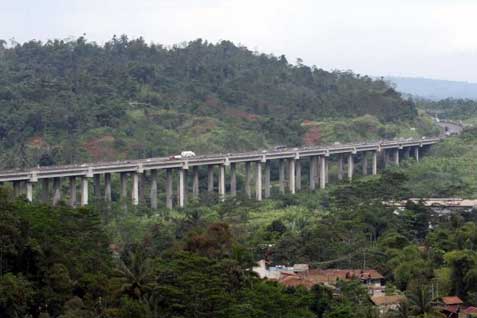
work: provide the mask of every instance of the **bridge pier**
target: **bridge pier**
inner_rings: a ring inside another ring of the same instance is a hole
[[[27,182],[26,183],[26,197],[29,202],[32,202],[33,200],[33,183],[29,181]]]
[[[339,154],[338,161],[338,180],[343,180],[344,168],[344,161],[342,156],[340,155]]]
[[[49,179],[45,178],[46,179],[42,179],[42,180],[41,199],[42,203],[47,204],[49,200]]]
[[[288,163],[289,163],[289,190],[291,194],[295,194],[296,190],[295,186],[296,186],[295,174],[296,160],[297,159],[290,159]]]
[[[200,193],[199,184],[199,173],[198,166],[195,166],[191,169],[193,169],[193,182],[192,186],[193,198],[197,200],[199,197],[199,191]]]
[[[76,177],[72,176],[70,176],[69,179],[69,204],[71,207],[75,207],[77,203],[77,196],[76,181]]]
[[[416,161],[419,162],[419,146],[416,146],[414,149],[414,156]]]
[[[219,199],[222,203],[225,199],[226,190],[225,185],[225,167],[224,165],[220,165],[219,168]]]
[[[256,162],[256,190],[255,188],[256,196],[256,200],[258,201],[262,201],[262,163],[260,162]]]
[[[269,198],[271,194],[271,185],[270,181],[271,177],[271,165],[270,161],[266,161],[265,164],[265,177],[264,181],[265,185],[264,184],[265,189],[264,194],[265,198]]]
[[[99,174],[95,174],[93,177],[93,185],[94,197],[95,201],[99,201],[101,197],[101,190],[100,179],[101,175]]]
[[[109,208],[111,206],[112,198],[112,194],[111,177],[111,173],[105,173],[104,176],[105,187],[104,194],[104,200]]]
[[[172,169],[166,169],[166,206],[168,209],[172,209],[173,207],[173,182]]]
[[[151,170],[151,176],[150,195],[150,204],[152,209],[157,209],[158,207],[158,200],[157,195],[158,197],[157,178],[157,170],[153,169],[155,170]]]
[[[316,157],[312,156],[311,158],[310,156],[309,167],[309,189],[310,191],[314,191],[316,187],[315,179],[316,173]]]
[[[186,170],[182,169],[179,169],[178,172],[179,172],[178,193],[179,197],[178,199],[179,207],[182,208],[185,206],[185,197],[186,177]]]
[[[139,203],[139,176],[137,172],[133,172],[132,175],[132,189],[131,193],[132,205],[137,206]]]
[[[395,149],[394,151],[394,155],[393,160],[395,165],[398,166],[399,166],[400,162],[399,151],[399,149]]]
[[[365,151],[363,154],[362,162],[363,160],[362,165],[362,175],[365,176],[368,174],[368,163],[367,154]]]
[[[320,179],[319,177],[320,183],[320,189],[325,189],[326,185],[326,158],[323,156],[319,158],[320,164]]]
[[[138,169],[138,204],[144,204],[145,200],[145,175],[143,170],[142,169]]]
[[[348,157],[348,180],[351,181],[352,181],[354,168],[353,154],[349,154]]]
[[[250,162],[246,162],[245,165],[245,191],[247,198],[251,199],[251,184],[250,186],[251,180],[251,164]]]
[[[372,161],[372,175],[376,175],[377,173],[377,164],[378,160],[377,155],[378,157],[377,151],[375,151],[373,152]]]
[[[285,163],[284,159],[280,159],[279,162],[279,187],[280,193],[284,194],[285,192]]]
[[[210,193],[214,191],[214,166],[212,165],[208,165],[208,192]]]
[[[120,200],[124,209],[128,208],[127,207],[127,192],[128,174],[125,172],[121,172],[120,175]]]
[[[230,166],[230,192],[232,197],[235,197],[237,192],[237,186],[236,169],[236,165],[235,163],[231,163]]]
[[[82,176],[81,179],[81,206],[83,207],[87,205],[88,205],[88,177],[86,176]]]
[[[61,179],[59,178],[53,178],[53,198],[52,202],[53,206],[56,206],[59,202],[61,199]]]
[[[295,176],[296,180],[296,189],[297,191],[301,191],[301,185],[302,181],[301,174],[301,162],[300,160],[296,160],[296,168],[295,166],[296,171],[294,172],[296,172]]]

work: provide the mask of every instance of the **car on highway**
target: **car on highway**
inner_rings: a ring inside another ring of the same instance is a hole
[[[178,155],[170,156],[169,158],[170,160],[174,160],[188,158],[194,157],[197,155],[194,152],[190,151],[183,151]]]

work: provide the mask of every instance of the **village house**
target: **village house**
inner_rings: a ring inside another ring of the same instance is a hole
[[[402,295],[381,295],[379,296],[373,296],[372,295],[371,300],[376,307],[378,308],[380,315],[384,315],[385,314],[390,310],[397,310],[400,305],[401,304],[406,301],[406,297]]]

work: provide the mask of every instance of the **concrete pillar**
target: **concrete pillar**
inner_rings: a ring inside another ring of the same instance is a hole
[[[279,162],[279,187],[280,193],[284,194],[285,192],[285,163],[284,159],[280,159]]]
[[[75,207],[77,202],[77,196],[76,181],[76,177],[74,176],[70,176],[69,179],[69,204],[71,207]]]
[[[329,161],[324,159],[325,161],[325,181],[327,185],[329,182]],[[324,156],[323,158],[325,158]]]
[[[139,175],[137,172],[133,172],[132,175],[132,191],[131,193],[132,205],[137,206],[139,203]]]
[[[340,155],[338,159],[338,180],[343,180],[344,168],[344,161],[342,156]]]
[[[262,163],[260,162],[256,162],[256,187],[255,191],[256,195],[256,200],[258,201],[262,201]]]
[[[199,197],[199,173],[198,166],[195,166],[192,168],[193,172],[193,182],[192,187],[193,197],[194,199],[198,199]]]
[[[157,209],[158,207],[158,201],[157,194],[158,196],[157,177],[157,170],[151,170],[151,178],[150,195],[150,199],[151,209]]]
[[[104,199],[109,207],[112,200],[112,196],[111,179],[111,173],[105,173],[104,177],[105,187],[104,195]]]
[[[320,189],[325,189],[326,185],[326,158],[323,156],[319,158],[320,162]]]
[[[400,161],[399,154],[399,149],[395,149],[394,152],[394,159],[393,157],[394,161],[393,159],[395,165],[399,166]]]
[[[348,180],[351,181],[352,181],[354,168],[353,154],[349,154],[348,157]]]
[[[416,146],[414,149],[414,153],[415,159],[418,163],[420,159],[419,156],[419,146]]]
[[[178,203],[179,201],[179,207],[182,208],[185,206],[185,170],[183,169],[179,169],[179,183],[178,187],[179,197]]]
[[[173,181],[172,170],[170,169],[166,169],[166,207],[170,209],[172,209],[173,205]]]
[[[270,161],[266,161],[265,163],[265,167],[264,186],[264,194],[265,198],[269,198],[271,193],[271,185],[270,181],[271,177],[271,165]]]
[[[231,196],[234,197],[236,196],[237,190],[236,170],[236,165],[235,163],[231,163],[230,166],[230,172],[231,176],[230,183],[230,188]]]
[[[296,176],[296,190],[299,191],[301,190],[301,162],[300,160],[296,160],[295,168]]]
[[[138,172],[138,203],[143,204],[145,200],[145,173],[143,172]]]
[[[362,164],[362,175],[365,176],[368,174],[368,162],[367,158],[366,153],[363,153]]]
[[[121,172],[120,175],[120,198],[121,202],[125,205],[127,205],[127,177],[128,177],[126,172]]]
[[[208,192],[213,192],[214,190],[214,167],[213,165],[209,165],[208,168]]]
[[[41,199],[42,203],[43,203],[47,204],[49,200],[48,198],[49,196],[49,179],[42,179]]]
[[[81,206],[85,206],[88,205],[88,179],[86,176],[82,176],[81,179]]]
[[[54,178],[53,181],[53,198],[52,202],[53,206],[56,206],[59,202],[61,199],[61,179],[59,178]]]
[[[295,181],[296,173],[295,169],[296,165],[296,159],[289,159],[289,189],[290,193],[295,194],[296,192],[296,179]]]
[[[224,165],[220,165],[219,168],[219,199],[220,201],[224,201],[225,199],[225,167]]]
[[[250,162],[246,162],[245,165],[245,175],[246,173],[245,182],[245,190],[246,194],[249,199],[251,198],[251,184],[250,186],[251,180],[251,166]]]
[[[377,151],[375,151],[373,152],[372,163],[372,175],[376,175],[377,174],[377,170],[378,156]]]
[[[93,177],[93,181],[94,199],[96,200],[100,200],[101,196],[100,178],[100,174],[95,174]]]
[[[316,171],[316,157],[310,157],[309,170],[309,189],[310,191],[314,191],[316,187],[315,181]]]
[[[26,197],[29,202],[32,202],[33,200],[33,183],[31,182],[27,182],[26,185]]]

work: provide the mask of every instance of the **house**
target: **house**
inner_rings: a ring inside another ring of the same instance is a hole
[[[338,281],[343,281],[357,279],[367,286],[368,292],[370,296],[377,296],[384,295],[384,291],[385,287],[384,282],[384,277],[380,273],[373,269],[324,269],[316,269],[314,270],[309,270],[308,278],[309,277],[314,280],[318,283],[331,286],[335,286]]]
[[[476,318],[477,316],[477,307],[470,306],[462,310],[461,311],[459,315],[459,318]]]
[[[459,318],[461,311],[463,308],[464,303],[463,302],[459,297],[455,296],[444,296],[446,297],[441,297],[440,301],[438,302],[438,306],[440,310],[446,317],[451,318]]]
[[[372,295],[371,300],[376,307],[378,308],[380,315],[384,315],[386,313],[390,310],[394,310],[398,309],[399,305],[404,302],[406,301],[406,297],[402,295],[381,295],[379,296],[373,296]]]

